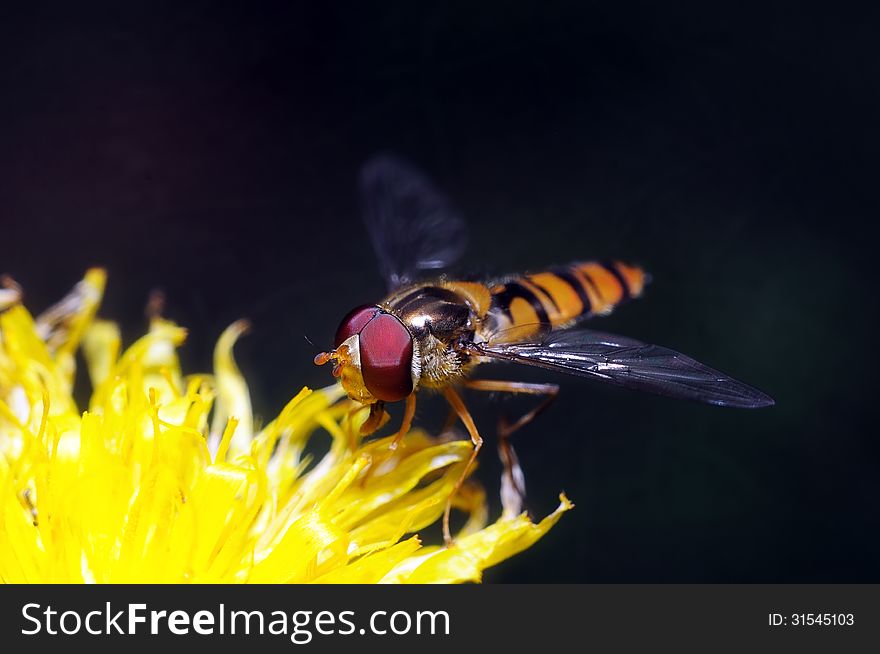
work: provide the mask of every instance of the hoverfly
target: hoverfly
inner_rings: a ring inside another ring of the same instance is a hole
[[[768,395],[675,351],[621,336],[573,327],[591,317],[605,315],[621,303],[640,296],[647,279],[642,269],[616,261],[582,262],[486,282],[450,278],[438,272],[460,259],[467,237],[466,224],[447,198],[411,165],[390,156],[379,156],[366,163],[359,176],[363,216],[388,287],[388,295],[378,303],[358,306],[343,318],[335,335],[334,350],[316,355],[315,364],[334,363],[333,372],[350,398],[371,408],[360,432],[367,436],[387,422],[386,404],[405,400],[404,416],[391,448],[410,430],[419,389],[433,389],[442,393],[474,442],[472,453],[446,504],[442,525],[447,545],[452,542],[449,527],[451,503],[474,463],[484,442],[459,393],[460,388],[543,396],[543,402],[513,423],[502,423],[498,431],[509,492],[525,493],[516,482],[518,468],[507,438],[530,421],[558,395],[558,384],[471,379],[470,375],[479,364],[502,362],[526,365],[600,380],[628,388],[727,407],[756,408],[775,404]],[[424,278],[425,271],[435,271],[432,277]]]

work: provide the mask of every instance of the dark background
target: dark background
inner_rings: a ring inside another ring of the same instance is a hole
[[[377,3],[318,9],[310,5],[251,3],[234,6],[205,2],[151,7],[21,13],[0,10],[0,267],[24,285],[31,310],[40,310],[63,294],[90,264],[107,266],[111,276],[103,315],[121,321],[129,341],[144,329],[143,308],[150,288],[165,289],[168,315],[192,330],[182,355],[189,370],[209,368],[214,341],[226,323],[246,315],[254,330],[236,349],[260,415],[271,417],[300,386],[329,383],[328,371],[311,366],[315,348],[328,345],[340,317],[353,305],[377,300],[384,291],[358,213],[354,179],[361,163],[377,151],[395,151],[419,164],[456,201],[473,226],[466,268],[501,274],[579,259],[614,257],[642,264],[655,278],[642,299],[593,325],[679,349],[770,392],[779,405],[757,412],[726,410],[650,397],[567,378],[555,407],[516,438],[536,516],[547,513],[563,488],[578,505],[540,544],[486,574],[489,581],[692,582],[877,582],[880,484],[876,433],[869,425],[874,369],[878,126],[878,20],[867,11],[764,4],[758,11],[707,3]],[[489,438],[498,409],[520,410],[475,396],[469,401]],[[490,447],[479,473],[495,499],[499,466]],[[445,412],[437,399],[423,402],[418,422],[436,428]]]

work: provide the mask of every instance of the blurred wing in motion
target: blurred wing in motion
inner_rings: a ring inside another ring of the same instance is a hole
[[[415,280],[421,271],[442,269],[454,263],[464,251],[467,240],[467,229],[463,218],[444,195],[438,191],[424,175],[407,163],[388,155],[380,155],[366,162],[360,172],[360,188],[363,218],[379,260],[381,271],[390,290]]]
[[[513,362],[601,380],[628,388],[675,398],[694,400],[715,405],[742,408],[757,408],[774,405],[774,400],[762,392],[673,350],[620,336],[589,330],[573,330],[553,333],[539,341],[493,345],[480,343],[474,347],[478,354],[488,358]]]

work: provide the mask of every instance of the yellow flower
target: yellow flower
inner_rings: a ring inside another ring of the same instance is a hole
[[[106,281],[103,270],[91,270],[67,297],[35,320],[19,302],[16,286],[0,292],[0,578],[5,582],[338,582],[342,583],[478,581],[484,569],[530,546],[549,530],[571,505],[562,495],[559,509],[536,525],[524,514],[485,525],[485,495],[474,483],[466,484],[455,504],[470,516],[452,548],[423,545],[415,534],[437,521],[471,448],[470,441],[441,441],[416,430],[392,453],[387,438],[363,442],[356,435],[366,412],[344,400],[339,386],[299,392],[273,421],[258,429],[253,418],[247,386],[232,357],[232,346],[246,327],[238,322],[222,333],[215,350],[215,375],[182,376],[176,350],[187,336],[184,329],[159,317],[152,320],[148,333],[123,352],[117,325],[94,319]],[[80,415],[73,398],[76,352],[82,348],[93,390],[87,411]],[[311,453],[322,438],[329,451],[317,457]]]

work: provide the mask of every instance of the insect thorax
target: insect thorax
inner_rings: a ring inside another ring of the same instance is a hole
[[[455,346],[458,342],[472,338],[478,318],[465,298],[449,289],[430,285],[408,287],[396,292],[382,304],[383,308],[394,314],[406,325],[413,337],[415,346],[414,357],[420,362],[420,386],[436,389],[463,378],[473,362]]]

